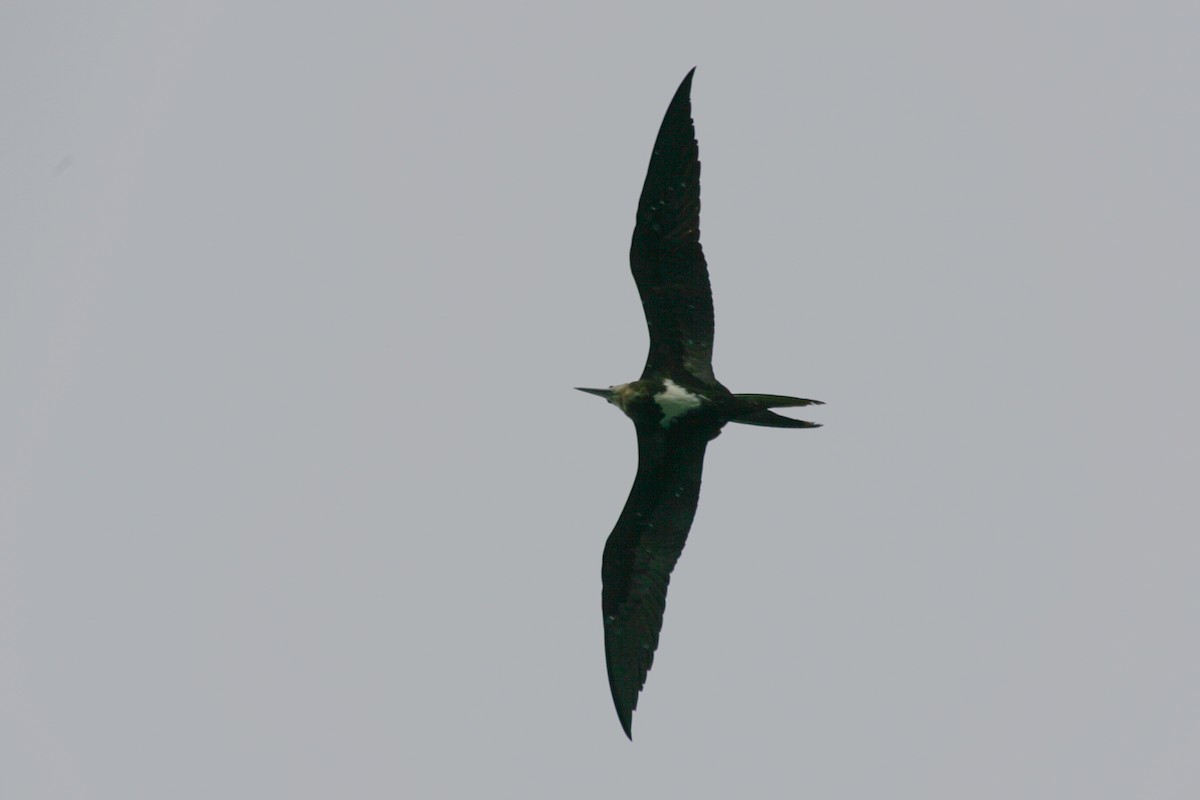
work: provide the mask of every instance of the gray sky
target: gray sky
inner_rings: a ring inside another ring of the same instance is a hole
[[[1200,12],[1194,2],[737,4],[468,4],[412,11],[407,3],[82,3],[7,2],[0,15],[0,794],[7,798],[517,797],[1182,798],[1200,797],[1200,547],[1198,543],[1200,278]],[[638,193],[657,127],[678,81],[695,64],[694,108],[704,168],[703,235],[717,301],[716,373],[732,389],[823,398],[819,432],[731,428],[710,447],[699,514],[673,582],[662,643],[628,743],[610,705],[601,646],[599,555],[634,475],[634,430],[620,414],[570,387],[621,383],[639,374],[647,339],[626,256]]]

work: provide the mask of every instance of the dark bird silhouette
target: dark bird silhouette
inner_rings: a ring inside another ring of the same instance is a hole
[[[683,80],[669,106],[656,139],[639,204],[630,253],[631,268],[642,302],[650,337],[649,352],[640,380],[603,389],[579,389],[614,403],[634,422],[638,440],[639,466],[629,497],[604,549],[602,568],[602,604],[608,677],[619,721],[630,740],[632,717],[658,644],[670,575],[682,551],[697,508],[705,449],[728,422],[783,428],[813,428],[819,425],[779,415],[769,409],[821,404],[814,400],[766,394],[733,394],[715,378],[711,363],[714,332],[714,317],[710,283],[699,237],[700,167],[689,99],[694,68]]]

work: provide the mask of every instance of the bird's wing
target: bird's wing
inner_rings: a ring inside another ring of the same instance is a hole
[[[632,272],[642,301],[650,336],[650,345],[643,378],[682,368],[701,380],[715,385],[711,362],[714,331],[714,315],[710,282],[699,238],[700,184],[700,163],[691,112],[690,92],[694,70],[686,76],[668,107],[656,140],[639,203],[630,256]]]
[[[632,714],[652,663],[663,620],[669,577],[682,551],[697,508],[705,450],[713,432],[678,423],[667,430],[656,424],[638,424],[639,464],[635,481],[620,517],[604,548],[602,571],[602,598],[607,666],[612,696],[621,724],[631,739]]]

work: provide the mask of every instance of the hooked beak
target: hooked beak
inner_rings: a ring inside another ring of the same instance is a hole
[[[598,389],[574,387],[579,391],[594,395],[608,399],[611,397],[611,390],[607,389]]]

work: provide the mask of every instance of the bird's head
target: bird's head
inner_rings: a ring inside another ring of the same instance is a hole
[[[600,389],[576,387],[577,390],[583,392],[605,398],[608,402],[613,403],[615,398],[615,387],[610,387],[606,389]]]
[[[603,389],[598,389],[575,387],[580,391],[597,396],[602,397],[612,404],[617,406],[624,411],[636,393],[633,384],[622,384]]]

